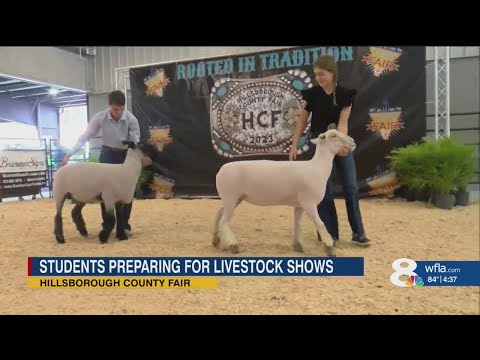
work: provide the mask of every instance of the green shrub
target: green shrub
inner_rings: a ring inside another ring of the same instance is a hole
[[[429,186],[428,175],[426,171],[427,165],[431,160],[431,154],[428,153],[425,141],[423,140],[420,142],[416,142],[405,147],[393,149],[387,159],[390,163],[390,167],[395,171],[398,181],[412,191],[417,191],[428,190]]]
[[[465,191],[467,185],[474,173],[474,157],[473,148],[460,143],[453,137],[445,137],[438,140],[430,139],[424,139],[420,142],[411,144],[405,147],[393,149],[387,158],[390,164],[391,168],[395,170],[398,179],[400,183],[405,185],[410,189],[416,191],[421,191],[428,190],[440,194],[448,194],[456,188],[461,191]]]
[[[458,161],[458,165],[457,176],[454,181],[455,184],[458,191],[465,192],[468,184],[471,181],[475,171],[475,159],[474,150],[473,146],[465,145],[461,144],[457,144]]]
[[[151,171],[146,169],[147,168],[142,168],[139,178],[137,182],[135,191],[138,192],[143,184],[144,184],[152,173]]]

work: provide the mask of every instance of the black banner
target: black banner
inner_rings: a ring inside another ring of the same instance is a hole
[[[313,64],[319,55],[331,54],[338,63],[338,84],[358,90],[349,122],[349,133],[358,143],[354,153],[359,189],[362,196],[390,194],[399,186],[394,173],[389,170],[385,158],[394,147],[404,146],[426,135],[426,94],[425,47],[333,47],[301,47],[156,65],[130,69],[130,82],[134,115],[139,119],[142,141],[149,139],[161,150],[161,157],[155,165],[151,188],[156,191],[157,197],[217,195],[214,177],[225,162],[249,159],[269,159],[288,162],[288,154],[295,125],[295,115],[301,106],[301,90],[316,85],[313,73]],[[298,145],[298,161],[310,159],[314,150],[309,140],[308,125]],[[340,178],[335,176],[335,193],[341,194]]]

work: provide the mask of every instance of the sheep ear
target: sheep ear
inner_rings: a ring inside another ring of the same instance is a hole
[[[326,135],[323,133],[321,134],[316,138],[309,140],[314,144],[318,144],[319,140],[325,140]]]
[[[132,149],[136,149],[136,145],[133,141],[129,141],[125,140],[121,142],[125,145],[129,145],[127,146]]]

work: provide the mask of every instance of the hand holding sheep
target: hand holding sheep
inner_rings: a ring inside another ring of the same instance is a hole
[[[152,164],[152,159],[151,161],[150,157],[146,156],[142,159],[142,166],[145,167],[146,167]]]
[[[290,161],[295,160],[296,160],[297,156],[297,148],[293,146],[292,146],[289,152],[289,159]]]
[[[338,153],[336,154],[339,156],[343,156],[343,157],[348,155],[349,151],[350,150],[346,147],[342,147]]]

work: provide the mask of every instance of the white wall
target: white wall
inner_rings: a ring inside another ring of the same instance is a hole
[[[0,47],[0,74],[8,75],[39,82],[85,91],[87,90],[86,81],[86,59],[81,58],[77,55],[52,47]]]
[[[450,47],[450,58],[476,57],[480,56],[480,47],[470,47],[452,46],[454,47]],[[426,60],[434,60],[434,47],[427,47],[426,50]]]

